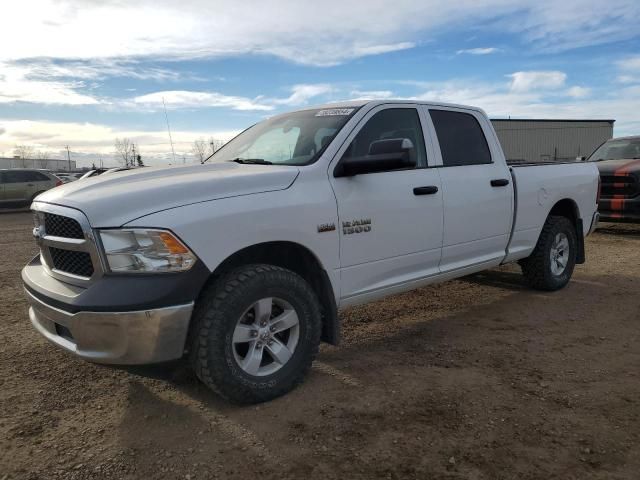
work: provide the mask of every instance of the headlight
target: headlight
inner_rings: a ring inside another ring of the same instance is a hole
[[[115,229],[99,231],[107,263],[110,270],[115,273],[143,273],[166,272],[179,272],[189,270],[196,261],[196,256],[170,232],[162,230],[148,229]]]

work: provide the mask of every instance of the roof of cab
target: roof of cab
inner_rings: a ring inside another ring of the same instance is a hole
[[[306,107],[300,110],[320,109],[325,108],[356,107],[361,107],[367,105],[373,107],[380,105],[391,104],[415,104],[433,106],[438,106],[483,111],[479,107],[475,107],[467,105],[462,105],[436,101],[430,101],[410,99],[382,99],[374,100],[360,99],[362,100],[338,101],[325,104]]]

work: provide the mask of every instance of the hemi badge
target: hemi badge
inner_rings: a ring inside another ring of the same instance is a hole
[[[334,231],[336,230],[336,227],[334,223],[324,223],[317,226],[318,233],[320,233]]]

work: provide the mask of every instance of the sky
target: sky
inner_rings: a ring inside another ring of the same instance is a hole
[[[229,0],[132,1],[118,0],[22,0],[4,6],[0,31],[0,156],[13,156],[16,145],[28,145],[52,158],[66,158],[66,144],[79,165],[118,165],[114,144],[116,138],[131,138],[147,164],[194,162],[192,146],[196,139],[227,140],[247,126],[275,114],[315,104],[365,98],[377,99],[394,98],[444,101],[481,107],[493,118],[543,118],[616,119],[614,136],[640,133],[640,0],[459,0],[451,3],[433,0],[355,1],[348,0],[313,2],[281,0],[245,1]],[[176,159],[171,152],[163,99],[171,130]]]

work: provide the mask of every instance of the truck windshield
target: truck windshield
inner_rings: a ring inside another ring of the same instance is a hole
[[[213,155],[210,160],[214,162],[235,161],[239,163],[257,164],[307,165],[316,161],[325,148],[356,111],[357,107],[331,108],[299,111],[277,116],[254,125],[243,132],[226,144]]]
[[[640,159],[640,137],[636,138],[628,139],[615,139],[604,142],[589,158],[589,161],[616,160],[619,159]]]

